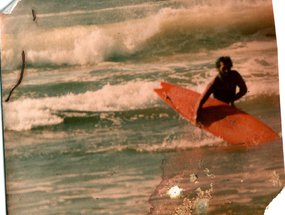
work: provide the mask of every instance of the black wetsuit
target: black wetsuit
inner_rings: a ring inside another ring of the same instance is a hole
[[[229,103],[237,99],[236,96],[236,89],[237,85],[240,89],[240,92],[245,90],[246,91],[247,89],[244,81],[241,76],[237,71],[233,70],[225,77],[222,77],[219,73],[209,84],[212,89],[214,98],[218,99],[227,103]]]

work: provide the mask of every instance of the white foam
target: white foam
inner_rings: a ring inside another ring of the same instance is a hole
[[[34,32],[8,35],[3,32],[2,39],[3,44],[2,51],[2,65],[4,69],[14,68],[21,65],[20,53],[25,50],[27,63],[40,65],[51,64],[60,65],[64,64],[75,65],[83,65],[101,62],[111,57],[122,56],[127,56],[141,51],[150,46],[149,52],[156,51],[152,49],[159,41],[166,46],[160,45],[159,51],[165,51],[171,53],[179,46],[183,46],[184,43],[179,42],[181,35],[188,35],[184,40],[194,46],[201,39],[208,37],[219,39],[216,33],[226,32],[225,35],[229,33],[231,26],[237,26],[238,29],[237,34],[240,32],[246,32],[252,29],[252,25],[257,26],[255,32],[260,28],[272,27],[274,23],[270,0],[262,3],[249,6],[245,4],[218,4],[209,6],[206,2],[201,5],[193,7],[193,5],[187,7],[187,2],[184,2],[186,6],[176,9],[170,8],[164,8],[156,12],[150,12],[149,15],[143,18],[107,25],[89,26],[76,26],[46,30],[41,30]],[[260,22],[260,14],[262,14],[262,18]]]
[[[63,122],[63,119],[55,114],[58,111],[70,110],[77,111],[89,111],[93,112],[102,111],[124,111],[129,110],[142,109],[154,104],[158,99],[157,95],[153,92],[153,89],[159,87],[159,82],[136,81],[132,81],[125,84],[115,85],[105,85],[102,89],[95,91],[90,91],[76,95],[71,93],[70,94],[58,97],[53,97],[34,99],[29,98],[7,103],[3,103],[4,129],[21,131],[19,130],[28,130],[34,127],[58,124]]]

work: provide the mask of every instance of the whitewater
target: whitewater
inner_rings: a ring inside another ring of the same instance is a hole
[[[184,190],[185,197],[195,196],[197,188],[204,190],[213,189],[209,205],[209,214],[246,214],[263,214],[265,208],[280,189],[278,184],[273,185],[271,177],[278,175],[280,182],[284,183],[284,171],[281,140],[258,148],[233,148],[227,143],[196,127],[160,100],[153,90],[160,87],[161,80],[202,93],[206,86],[217,74],[215,63],[218,57],[226,55],[233,59],[233,68],[241,74],[248,86],[248,93],[236,103],[237,107],[259,119],[281,135],[281,128],[277,50],[273,12],[271,0],[191,1],[178,0],[152,1],[135,0],[131,1],[75,1],[50,1],[21,0],[11,14],[1,16],[1,61],[3,118],[7,195],[7,207],[10,214],[148,214],[170,214],[183,204],[183,198],[171,199],[167,193],[171,186],[181,186]],[[13,93],[9,102],[3,102],[19,78],[22,62],[21,51],[26,53],[26,66],[22,82]],[[198,183],[189,183],[189,174],[198,174]],[[37,12],[37,24],[33,21],[32,8]],[[209,170],[208,175],[213,174],[215,178],[208,177],[205,173],[205,167]]]

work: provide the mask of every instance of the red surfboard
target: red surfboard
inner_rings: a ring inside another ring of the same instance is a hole
[[[205,103],[201,111],[201,120],[202,126],[201,128],[207,131],[231,144],[237,144],[241,143],[258,145],[259,144],[276,140],[280,138],[278,134],[266,125],[254,117],[236,108],[216,99],[210,97]],[[194,109],[197,101],[201,94],[185,88],[175,85],[163,82],[161,82],[161,89],[154,89],[158,96],[171,107],[177,111],[188,120],[194,123]]]

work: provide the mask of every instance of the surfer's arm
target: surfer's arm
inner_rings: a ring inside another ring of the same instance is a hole
[[[239,88],[239,92],[238,92],[230,103],[233,104],[233,102],[239,99],[244,96],[247,92],[247,87],[243,79],[240,75],[239,73],[237,78],[238,82],[237,80],[237,85]]]
[[[203,105],[214,91],[213,85],[214,81],[213,79],[213,81],[209,83],[203,93],[199,98],[195,106],[194,113],[194,124],[197,125],[199,120],[199,112]]]

